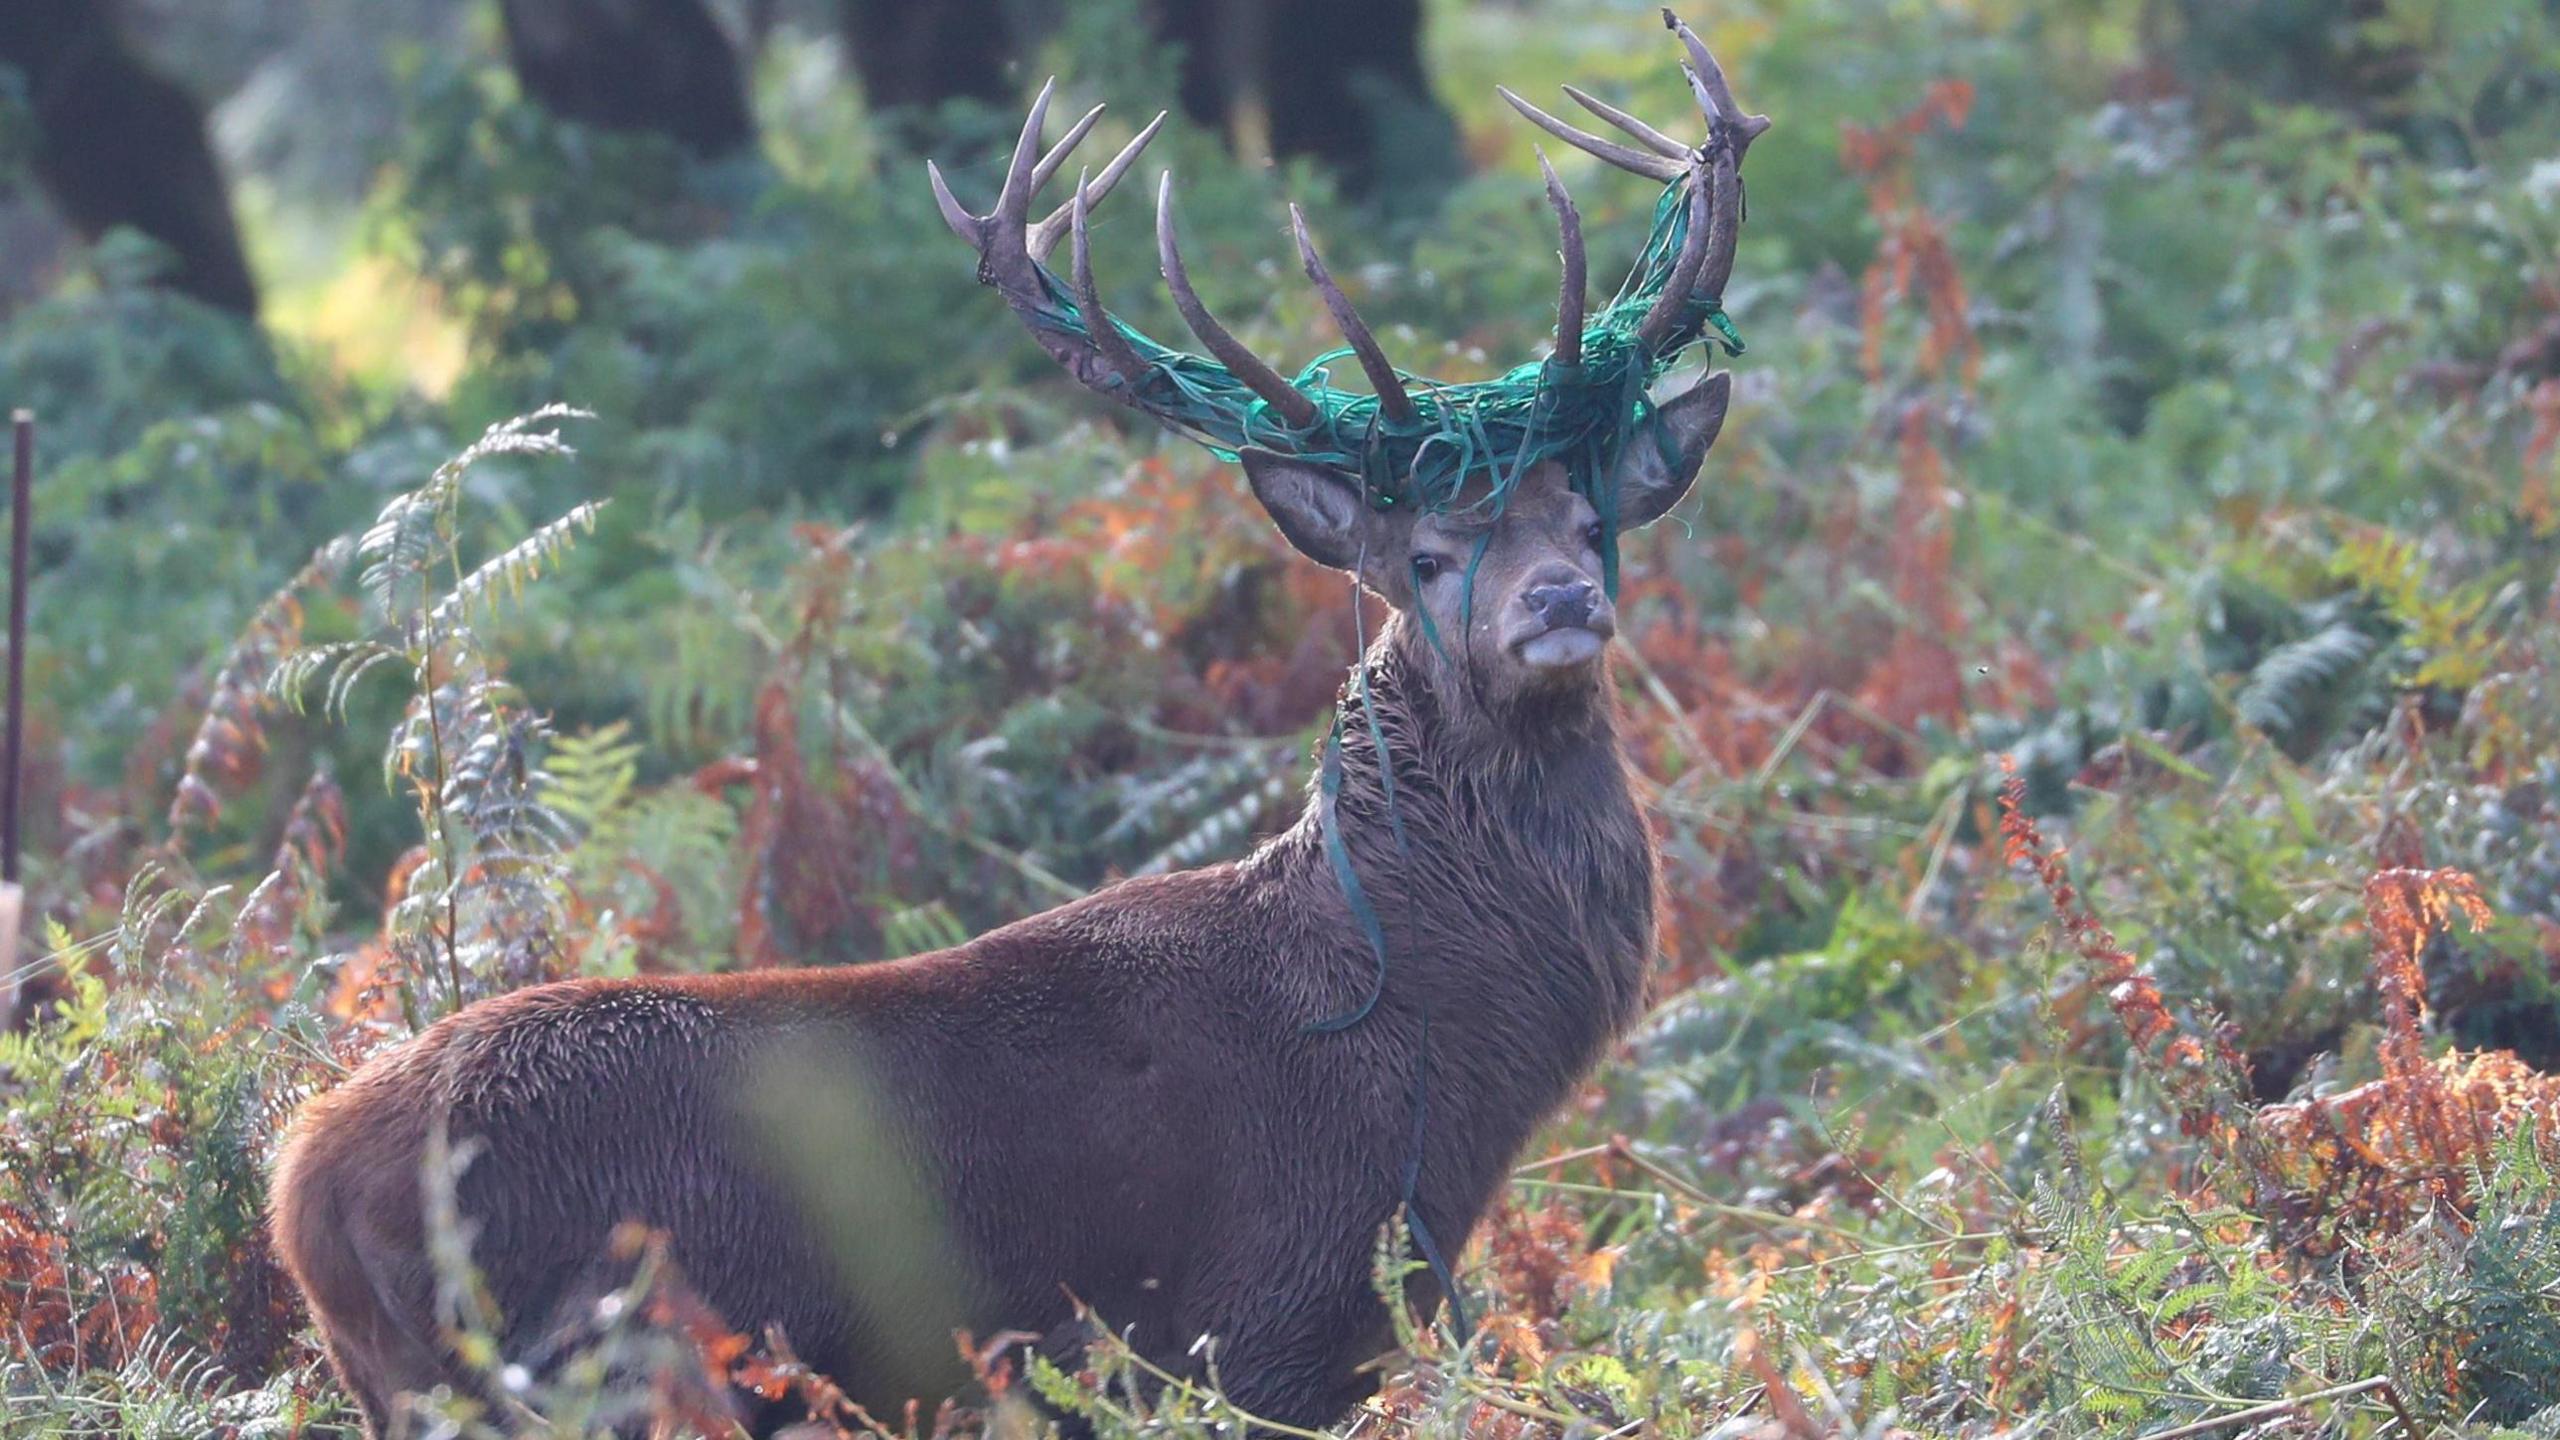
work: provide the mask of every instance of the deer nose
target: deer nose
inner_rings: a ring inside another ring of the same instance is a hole
[[[1598,593],[1592,582],[1577,579],[1569,582],[1543,584],[1532,587],[1522,596],[1526,607],[1549,628],[1588,627]]]

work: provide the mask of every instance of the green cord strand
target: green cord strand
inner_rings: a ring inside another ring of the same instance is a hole
[[[1385,418],[1375,395],[1335,388],[1328,367],[1351,352],[1336,348],[1304,366],[1291,382],[1314,403],[1315,419],[1302,428],[1290,425],[1216,361],[1168,348],[1116,320],[1109,320],[1147,368],[1133,384],[1131,403],[1229,461],[1248,445],[1269,448],[1361,478],[1378,505],[1446,513],[1470,483],[1481,476],[1487,488],[1478,504],[1497,514],[1520,477],[1541,461],[1558,460],[1609,522],[1611,509],[1595,491],[1627,435],[1651,415],[1645,392],[1689,347],[1712,335],[1730,356],[1742,353],[1742,339],[1715,297],[1696,297],[1660,350],[1648,353],[1636,340],[1640,319],[1667,284],[1687,231],[1686,179],[1668,185],[1657,204],[1647,243],[1620,292],[1586,325],[1580,365],[1528,362],[1490,380],[1457,383],[1407,376],[1415,415],[1401,424]],[[1075,337],[1091,334],[1067,287],[1046,271],[1049,304],[1033,322]],[[1608,578],[1615,584],[1614,524]]]

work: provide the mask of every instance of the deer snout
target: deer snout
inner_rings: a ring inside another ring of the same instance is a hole
[[[1615,630],[1614,606],[1596,584],[1577,573],[1541,578],[1520,594],[1521,619],[1516,625],[1513,647],[1525,663],[1540,670],[1568,669],[1584,665],[1595,659]]]
[[[1590,581],[1578,578],[1567,582],[1539,584],[1529,589],[1522,598],[1530,613],[1550,629],[1570,627],[1589,628],[1599,591]]]

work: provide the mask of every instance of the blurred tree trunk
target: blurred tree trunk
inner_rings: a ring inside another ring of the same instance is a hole
[[[1014,35],[1007,8],[984,0],[840,0],[844,31],[871,110],[925,109],[951,99],[966,98],[1000,105],[1011,97],[1007,73]]]
[[[0,62],[22,71],[36,132],[31,160],[35,176],[72,226],[91,241],[115,226],[129,226],[165,246],[174,257],[173,287],[215,307],[254,317],[258,296],[242,252],[223,179],[206,138],[202,107],[183,88],[143,63],[122,34],[109,0],[0,0]]]
[[[1265,146],[1274,157],[1308,156],[1332,169],[1348,194],[1377,199],[1395,210],[1429,205],[1452,177],[1457,141],[1455,123],[1431,92],[1422,61],[1422,0],[1154,0],[1158,35],[1183,47],[1182,106],[1196,120],[1224,128],[1249,151]]]
[[[1142,14],[1152,33],[1131,43],[1172,43],[1183,51],[1180,106],[1192,119],[1230,137],[1248,156],[1310,157],[1334,171],[1347,194],[1377,199],[1393,211],[1427,210],[1450,179],[1458,139],[1454,121],[1431,93],[1422,59],[1423,0],[1143,0]],[[1001,107],[1020,99],[1014,60],[1031,49],[1044,25],[1038,10],[996,0],[838,0],[847,42],[873,112],[924,112],[949,99],[974,99]],[[907,133],[904,141],[916,147],[943,137]]]
[[[526,93],[558,116],[607,129],[666,135],[699,154],[712,157],[742,148],[755,134],[742,69],[731,41],[700,0],[501,0],[510,61]]]
[[[2466,167],[2474,163],[2462,131],[2425,115],[2421,87],[2428,59],[2419,46],[2390,26],[2391,0],[2151,0],[2142,14],[2143,31],[2150,48],[2189,86],[2210,130],[2232,134],[2256,127],[2255,109],[2266,102],[2317,106],[2345,116],[2361,127],[2395,133],[2437,164]]]

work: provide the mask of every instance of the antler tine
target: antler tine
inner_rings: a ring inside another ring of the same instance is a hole
[[[938,207],[948,227],[960,238],[974,246],[979,245],[983,237],[984,222],[965,207],[952,192],[935,162],[928,158],[926,165],[929,179]]]
[[[1701,107],[1711,122],[1721,119],[1733,129],[1733,148],[1738,158],[1758,136],[1768,130],[1772,123],[1766,115],[1746,114],[1735,99],[1725,72],[1702,39],[1667,7],[1662,10],[1663,22],[1679,36],[1691,59],[1691,86],[1699,95]]]
[[[1104,357],[1125,381],[1135,384],[1146,374],[1147,366],[1107,314],[1100,299],[1091,264],[1088,221],[1091,201],[1088,178],[1081,171],[1075,193],[1069,203],[1072,235],[1073,281],[1076,303],[1086,331]]]
[[[1329,273],[1313,243],[1302,212],[1294,202],[1289,206],[1294,236],[1306,274],[1315,287],[1347,343],[1352,347],[1380,403],[1380,412],[1390,423],[1410,423],[1416,412],[1400,376],[1353,305]]]
[[[1046,113],[1057,84],[1053,76],[1045,83],[1031,105],[1016,145],[991,220],[999,232],[991,238],[1000,244],[1020,243],[1038,181],[1035,177],[1035,162]]]
[[[1043,155],[1033,169],[1030,185],[1034,195],[1055,175],[1093,127],[1107,107],[1099,102],[1077,119],[1065,135]]]
[[[1541,148],[1536,153],[1545,182],[1548,201],[1555,212],[1559,229],[1562,275],[1557,312],[1554,358],[1560,365],[1579,365],[1586,302],[1587,262],[1578,210]]]
[[[1696,296],[1721,297],[1735,261],[1740,217],[1739,166],[1750,143],[1771,126],[1767,116],[1743,113],[1719,62],[1696,32],[1667,8],[1661,11],[1665,25],[1677,34],[1689,56],[1682,69],[1708,127],[1708,143],[1692,154],[1688,167],[1691,186],[1689,222],[1681,253],[1664,288],[1639,324],[1638,339],[1647,350],[1658,347],[1681,322],[1683,312]],[[1607,111],[1595,108],[1594,112],[1612,119]]]
[[[1708,240],[1691,293],[1703,293],[1720,301],[1736,261],[1741,205],[1739,170],[1743,143],[1739,138],[1731,149],[1718,152],[1708,161],[1714,182]]]
[[[1160,111],[1105,167],[1093,181],[1089,207],[1097,207],[1109,195],[1163,126],[1169,112]],[[1069,226],[1074,201],[1071,197],[1031,229],[1027,249],[1035,260],[1045,261]],[[1080,130],[1069,139],[1080,138]]]
[[[1001,192],[991,213],[981,216],[973,214],[955,197],[936,163],[927,160],[928,174],[939,208],[948,226],[978,251],[980,280],[995,285],[1015,305],[1044,291],[1037,262],[1028,250],[1024,221],[1039,180],[1033,160],[1056,80],[1046,82],[1031,106],[1015,146]],[[1093,118],[1089,116],[1078,125],[1079,136]]]
[[[1292,427],[1307,427],[1315,422],[1319,415],[1312,399],[1290,384],[1226,330],[1207,309],[1189,283],[1175,236],[1172,212],[1173,176],[1168,169],[1160,181],[1157,216],[1157,237],[1161,270],[1180,314],[1186,324],[1228,370],[1274,408]]]
[[[1640,119],[1570,84],[1562,85],[1564,93],[1585,109],[1617,127],[1660,155],[1684,161],[1691,147],[1655,129]]]
[[[1616,167],[1649,177],[1659,183],[1667,183],[1684,173],[1684,164],[1680,161],[1636,150],[1587,133],[1547,113],[1505,87],[1496,86],[1498,94],[1524,117],[1556,137]]]
[[[1729,215],[1733,208],[1731,178],[1734,174],[1729,156],[1719,155],[1715,172],[1718,180],[1716,203],[1710,204],[1708,167],[1702,158],[1693,156],[1688,167],[1691,186],[1688,223],[1680,253],[1667,282],[1638,325],[1638,343],[1650,353],[1672,332],[1694,291],[1712,245],[1709,229],[1712,215]]]
[[[1702,113],[1708,122],[1711,141],[1724,122],[1725,113],[1693,64],[1683,61],[1679,67]]]

